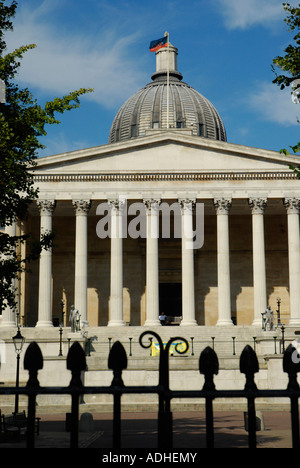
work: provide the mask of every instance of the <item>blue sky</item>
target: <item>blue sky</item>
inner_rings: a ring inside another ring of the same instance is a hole
[[[280,91],[272,81],[275,77],[271,69],[272,60],[275,56],[283,54],[285,47],[292,41],[292,36],[283,20],[286,15],[280,0],[165,0],[159,4],[147,1],[135,0],[126,1],[114,0],[20,0],[14,23],[14,32],[5,35],[9,51],[21,45],[35,43],[37,48],[28,52],[24,58],[17,79],[20,84],[29,88],[40,103],[82,87],[94,87],[94,92],[82,98],[80,108],[64,114],[59,126],[48,127],[48,135],[41,140],[48,148],[41,152],[42,156],[106,144],[111,124],[116,113],[123,102],[150,81],[155,68],[155,54],[149,52],[149,42],[163,36],[165,31],[169,31],[171,43],[178,48],[178,69],[183,75],[183,79],[212,102],[220,113],[225,125],[229,142],[244,145],[268,149],[276,151],[298,142],[300,126],[296,121],[300,114],[300,104],[293,103],[289,92]]]

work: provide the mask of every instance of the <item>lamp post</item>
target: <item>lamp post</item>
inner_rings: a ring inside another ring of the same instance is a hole
[[[61,327],[65,326],[64,325],[64,302],[65,301],[61,300]]]
[[[64,322],[64,302],[65,301],[61,300],[61,319],[59,331],[60,337],[60,345],[59,352],[58,356],[62,356],[63,355],[62,350],[62,338]]]
[[[61,324],[59,329],[60,339],[60,343],[59,352],[58,356],[63,356],[62,349],[62,337],[63,331],[62,326]]]
[[[284,336],[285,328],[284,324],[281,325],[282,341],[282,349],[281,351],[283,355],[285,351],[285,340]]]
[[[18,325],[17,334],[12,338],[14,343],[15,351],[17,356],[17,360],[16,381],[16,387],[18,390],[19,386],[19,372],[20,360],[20,356],[25,340],[25,339],[21,334],[19,324]],[[15,413],[18,413],[19,395],[20,394],[16,393],[15,398]]]
[[[281,298],[277,298],[277,325],[279,326],[281,324],[280,319],[280,308]]]

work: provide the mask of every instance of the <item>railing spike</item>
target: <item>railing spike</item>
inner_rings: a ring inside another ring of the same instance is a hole
[[[246,375],[246,379],[245,390],[255,390],[257,389],[256,385],[254,381],[254,374],[259,372],[259,365],[256,353],[250,345],[246,345],[240,357],[240,372]]]
[[[82,386],[82,383],[80,377],[81,372],[86,370],[86,359],[84,351],[81,345],[76,341],[71,346],[67,356],[67,369],[72,372],[72,378],[70,386]]]
[[[215,390],[215,385],[213,381],[213,376],[218,374],[219,368],[219,364],[217,355],[212,348],[208,346],[202,352],[199,359],[199,372],[205,376],[205,382],[202,390]]]
[[[112,386],[124,386],[122,378],[122,371],[127,368],[127,357],[126,352],[122,344],[117,340],[113,345],[110,351],[108,361],[108,365],[109,369],[113,370],[114,378],[112,382]]]
[[[29,371],[29,379],[27,383],[27,387],[32,386],[39,387],[39,382],[37,378],[38,370],[43,369],[43,358],[42,353],[39,346],[36,342],[31,342],[27,348],[24,357],[24,369]]]

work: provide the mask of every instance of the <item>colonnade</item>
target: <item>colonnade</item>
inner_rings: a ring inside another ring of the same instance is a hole
[[[230,247],[229,228],[229,214],[232,204],[232,198],[221,197],[213,199],[217,220],[218,319],[217,325],[222,326],[233,325],[231,315]],[[158,242],[159,222],[159,207],[161,199],[143,199],[146,210],[147,229],[146,244],[146,317],[145,326],[159,325],[159,246]],[[264,232],[264,214],[267,204],[267,199],[262,197],[252,197],[247,200],[252,214],[253,270],[254,307],[253,325],[261,327],[261,315],[267,307],[267,297]],[[178,200],[181,209],[182,301],[182,319],[181,326],[197,326],[195,315],[195,297],[194,250],[188,245],[193,229],[193,210],[197,199],[185,198]],[[120,226],[124,204],[120,199],[108,201],[111,211],[111,243],[110,314],[108,326],[124,326],[123,313],[123,240]],[[74,305],[80,312],[82,322],[88,325],[87,307],[88,244],[87,223],[91,200],[73,200],[76,220],[75,253]],[[283,199],[287,214],[289,266],[290,324],[296,326],[300,326],[300,243],[299,220],[300,199],[292,197]],[[52,253],[50,249],[41,252],[39,268],[39,291],[37,327],[52,326],[51,313],[52,293],[51,289],[52,263]],[[56,202],[47,200],[38,200],[37,205],[40,211],[40,234],[52,230],[52,218]],[[2,326],[11,326],[15,321],[13,310],[7,309],[2,314]]]

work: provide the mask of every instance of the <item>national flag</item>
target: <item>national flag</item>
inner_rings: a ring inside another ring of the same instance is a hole
[[[168,38],[166,35],[165,37],[155,40],[151,41],[150,46],[150,52],[155,52],[164,47],[167,47],[168,43]]]

